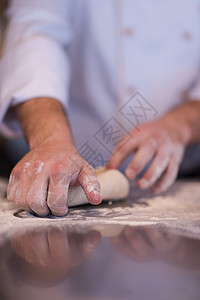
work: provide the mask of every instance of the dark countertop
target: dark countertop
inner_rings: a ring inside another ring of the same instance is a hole
[[[166,193],[159,196],[154,196],[140,191],[132,185],[130,197],[126,200],[110,203],[105,203],[97,207],[89,205],[70,209],[67,217],[57,218],[50,216],[46,218],[40,218],[21,211],[5,200],[6,181],[0,180],[0,261],[0,299],[18,299],[22,300],[43,299],[106,300],[117,299],[163,300],[167,299],[182,300],[200,300],[200,185],[198,180],[192,181],[179,181]]]

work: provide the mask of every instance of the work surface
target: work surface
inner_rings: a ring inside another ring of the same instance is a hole
[[[0,259],[0,299],[49,299],[104,300],[119,299],[162,300],[167,299],[200,300],[200,181],[179,181],[166,193],[159,196],[155,196],[139,191],[133,184],[129,198],[124,201],[109,202],[96,206],[87,205],[70,209],[67,217],[59,218],[51,216],[47,218],[40,218],[19,209],[5,199],[7,181],[1,180],[0,185],[0,250],[1,254]]]

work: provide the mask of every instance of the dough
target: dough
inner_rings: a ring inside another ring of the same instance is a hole
[[[98,230],[96,231],[100,232],[102,237],[111,237],[109,238],[119,236],[125,227],[125,225],[114,224],[113,226],[113,224],[109,224],[109,227],[107,224],[105,225],[98,224],[98,225],[93,226],[92,230]]]
[[[111,169],[107,170],[103,167],[98,167],[96,170],[96,174],[100,184],[101,188],[101,193],[100,193],[103,200],[117,200],[122,199],[127,197],[129,193],[129,183],[127,179],[119,170],[115,169]],[[83,190],[81,186],[76,186],[74,187],[69,187],[68,200],[68,207],[75,206],[88,203],[88,201]]]

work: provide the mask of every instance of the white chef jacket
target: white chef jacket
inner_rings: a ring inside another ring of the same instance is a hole
[[[200,55],[200,0],[192,0],[69,0],[12,0],[7,13],[10,21],[7,31],[3,54],[0,64],[0,130],[7,136],[15,136],[21,132],[20,126],[13,113],[12,107],[19,103],[38,97],[54,97],[62,103],[67,112],[76,145],[83,156],[93,164],[102,164],[110,155],[119,138],[143,122],[161,117],[174,107],[183,103],[183,93],[187,92],[191,94],[191,99],[200,99],[200,83],[199,79]]]

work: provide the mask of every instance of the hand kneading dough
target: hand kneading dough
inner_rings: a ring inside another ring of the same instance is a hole
[[[101,191],[100,193],[103,200],[117,200],[122,199],[128,196],[129,192],[129,183],[127,179],[119,170],[115,169],[111,169],[107,170],[102,167],[100,167],[96,169],[96,171],[97,177],[99,181],[101,187]],[[68,200],[68,205],[69,207],[88,203],[88,201],[83,190],[81,186],[78,186],[74,187],[70,187],[69,189]]]

